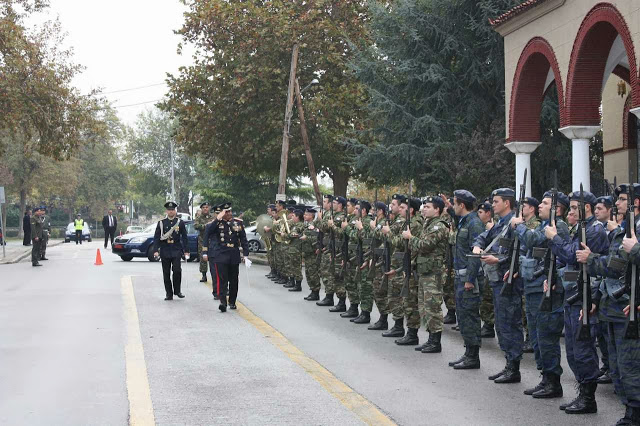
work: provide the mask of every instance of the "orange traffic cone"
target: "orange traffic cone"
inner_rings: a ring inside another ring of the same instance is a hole
[[[96,259],[95,261],[95,265],[99,266],[104,264],[103,263],[101,257],[100,249],[97,249]]]

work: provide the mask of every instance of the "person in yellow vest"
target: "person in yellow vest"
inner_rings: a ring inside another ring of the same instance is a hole
[[[80,214],[77,214],[77,217],[74,222],[75,229],[76,245],[79,244],[77,243],[82,244],[82,233],[84,225],[84,222]]]

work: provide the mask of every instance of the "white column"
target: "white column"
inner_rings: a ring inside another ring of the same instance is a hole
[[[559,129],[566,137],[572,140],[572,191],[578,191],[581,183],[586,191],[590,191],[590,167],[589,142],[602,127],[598,126],[569,126]]]
[[[523,183],[524,173],[527,169],[526,189],[525,194],[527,197],[531,196],[531,162],[530,157],[537,147],[541,145],[541,142],[510,142],[504,145],[507,148],[516,155],[516,174],[515,172],[516,183],[514,188],[517,195],[519,194],[520,186]]]

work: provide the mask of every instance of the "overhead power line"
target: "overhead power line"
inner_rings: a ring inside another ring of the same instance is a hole
[[[138,103],[123,105],[115,105],[111,107],[113,108],[123,108],[137,106],[151,103],[155,103],[160,101],[163,99],[157,99],[155,100],[147,101]]]
[[[137,90],[153,87],[165,85],[167,84],[164,81],[163,83],[159,83],[142,86],[135,87],[124,89],[123,89],[100,93],[101,95],[105,95],[110,94],[119,93]]]

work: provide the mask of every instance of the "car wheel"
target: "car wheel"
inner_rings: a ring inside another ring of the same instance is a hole
[[[69,239],[64,239],[66,240],[63,242],[68,243],[71,241]]]
[[[157,262],[158,260],[154,257],[153,249],[152,245],[150,248],[149,246],[147,253],[147,257],[150,262]]]
[[[133,258],[133,256],[128,255],[126,256],[121,256],[121,258],[122,260],[127,262],[132,260]]]
[[[88,238],[88,242],[92,242],[92,239],[90,238]]]
[[[248,247],[250,252],[258,252],[261,248],[259,241],[255,240],[250,240],[252,241],[248,241]]]

